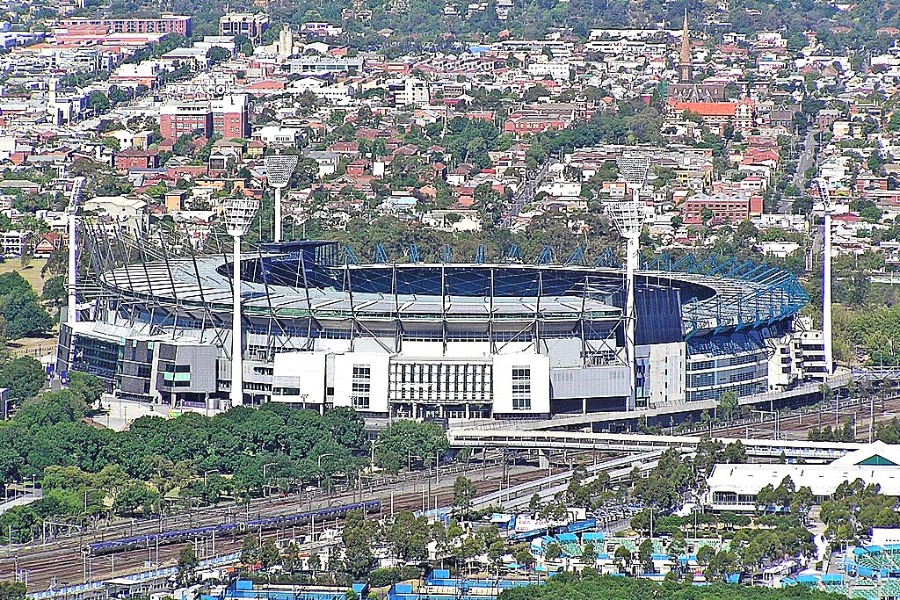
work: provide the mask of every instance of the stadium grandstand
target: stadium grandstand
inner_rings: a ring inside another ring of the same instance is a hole
[[[490,261],[481,246],[469,260],[454,261],[449,246],[422,257],[414,244],[405,249],[403,260],[391,260],[383,246],[376,246],[372,261],[362,261],[350,248],[326,240],[257,245],[241,259],[244,405],[275,401],[306,408],[351,407],[370,418],[545,418],[556,415],[681,406],[718,399],[729,390],[744,398],[824,377],[822,336],[800,330],[798,314],[809,298],[793,275],[779,268],[732,259],[657,256],[642,261],[636,274],[634,384],[630,380],[624,349],[624,269],[611,249],[591,261],[579,250],[559,261],[549,247],[527,262],[516,247]],[[57,371],[79,370],[96,374],[119,397],[174,406],[222,409],[230,405],[233,265],[225,250],[200,252],[194,241],[161,228],[152,234],[84,218],[81,223],[83,245],[77,321],[60,327]]]

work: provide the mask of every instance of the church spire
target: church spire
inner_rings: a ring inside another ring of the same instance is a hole
[[[680,59],[678,67],[679,79],[679,83],[691,83],[693,78],[692,71],[692,65],[690,41],[690,35],[688,23],[688,19],[687,4],[685,4],[683,27],[681,45]]]

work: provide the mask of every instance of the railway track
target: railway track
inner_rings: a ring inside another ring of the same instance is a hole
[[[779,417],[778,422],[779,439],[792,440],[806,440],[809,432],[812,428],[841,427],[848,418],[855,424],[855,441],[868,443],[871,425],[873,438],[878,425],[887,422],[900,415],[900,396],[886,399],[875,398],[873,402],[864,401],[857,404],[839,407],[836,412],[834,406],[823,408],[819,410]],[[704,435],[708,433],[714,436],[750,439],[773,439],[775,432],[775,424],[771,417],[759,422],[714,428],[708,432],[693,432],[687,435]]]
[[[9,548],[0,559],[0,580],[13,580],[17,570],[22,578],[27,578],[29,591],[41,591],[49,588],[82,583],[86,581],[119,577],[158,567],[173,566],[184,543],[126,551],[100,557],[85,557],[81,549],[90,542],[131,535],[131,527],[103,530],[102,534],[67,537],[46,545],[34,544],[29,547]],[[405,510],[420,510],[424,507],[445,506],[451,504],[453,484],[457,474],[452,472],[432,485],[430,498],[427,483],[418,481],[413,491],[394,492],[392,499],[390,490],[378,490],[371,494],[363,490],[363,499],[378,498],[382,500],[382,515]],[[323,501],[302,501],[298,504],[296,497],[274,499],[251,508],[250,518],[286,515],[312,509],[347,504],[359,499],[360,493],[338,495]],[[240,549],[244,535],[215,539],[205,538],[195,541],[200,559],[231,553]],[[223,510],[218,507],[210,507],[196,514],[194,520],[176,520],[183,527],[222,523],[247,516],[245,511]],[[480,494],[497,491],[502,468],[494,467],[485,470],[473,469],[469,474]],[[311,535],[311,526],[297,526],[262,532],[261,539],[289,539],[297,535]],[[514,485],[542,477],[544,472],[530,467],[511,467],[507,483]],[[144,524],[134,527],[134,534],[156,532]],[[325,525],[316,522],[314,531],[321,532]],[[167,525],[164,530],[180,528]],[[120,531],[122,535],[113,535],[112,531]]]

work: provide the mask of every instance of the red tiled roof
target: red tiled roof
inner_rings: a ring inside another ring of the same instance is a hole
[[[686,110],[704,116],[734,116],[737,104],[726,102],[675,102],[674,107],[678,110]]]

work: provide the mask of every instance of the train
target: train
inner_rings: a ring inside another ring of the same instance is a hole
[[[369,514],[381,512],[381,501],[376,499],[287,515],[261,518],[239,522],[235,522],[146,534],[91,543],[84,548],[83,552],[89,556],[98,556],[131,550],[171,544],[214,536],[223,537],[231,537],[245,532],[276,529],[288,526],[304,525],[314,521],[321,522],[340,519],[352,510],[361,510]]]

